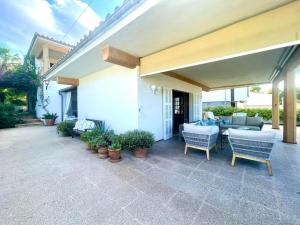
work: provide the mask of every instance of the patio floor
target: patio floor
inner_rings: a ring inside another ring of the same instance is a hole
[[[218,225],[251,224],[256,225],[265,224],[300,224],[300,150],[299,145],[288,145],[278,141],[272,155],[272,159],[274,176],[268,176],[265,165],[238,159],[235,167],[230,166],[231,154],[228,148],[211,154],[212,161],[206,161],[204,152],[192,151],[186,158],[183,154],[183,143],[176,140],[162,141],[155,144],[147,160],[133,158],[129,153],[123,152],[123,161],[117,164],[113,164],[105,160],[98,159],[97,155],[85,150],[83,143],[78,139],[58,136],[54,127],[30,127],[14,129],[0,130],[0,224],[7,225],[17,224],[28,225],[63,225],[67,224],[94,225],[100,224],[109,225],[191,225],[214,224]]]

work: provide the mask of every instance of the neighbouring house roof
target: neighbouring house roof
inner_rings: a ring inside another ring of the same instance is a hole
[[[123,4],[120,6],[115,7],[114,11],[112,14],[108,14],[105,18],[106,19],[97,26],[93,31],[90,31],[86,36],[85,34],[81,40],[65,55],[55,64],[43,75],[45,77],[66,61],[68,59],[82,48],[86,46],[90,41],[102,34],[106,31],[112,26],[121,20],[135,9],[142,4],[148,0],[124,0]]]
[[[43,35],[36,32],[35,33],[30,44],[30,46],[28,50],[27,55],[31,54],[31,52],[38,38],[40,38],[48,41],[53,42],[57,44],[65,46],[71,48],[75,47],[74,46],[68,43],[58,40],[54,39],[54,38]]]
[[[272,106],[272,94],[260,93],[250,92],[249,96],[244,105],[248,107],[263,106]]]

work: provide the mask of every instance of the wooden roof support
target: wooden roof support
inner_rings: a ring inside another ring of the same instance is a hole
[[[163,72],[162,74],[166,75],[185,82],[202,88],[202,90],[207,91],[208,91],[211,89],[205,85],[204,85],[189,78],[183,76],[177,73],[170,71],[167,72]]]
[[[75,86],[79,86],[79,80],[77,79],[71,78],[61,77],[57,77],[57,83],[60,84],[71,85]]]
[[[266,12],[238,22],[194,39],[157,52],[141,58],[140,75],[143,76],[155,74],[202,64],[231,58],[244,55],[251,53],[266,51],[266,49],[274,49],[279,47],[288,46],[300,41],[300,21],[299,17],[300,5],[300,1],[298,0]]]
[[[139,58],[128,53],[110,46],[109,46],[105,48],[104,47],[102,56],[104,61],[122,66],[133,69],[134,68],[140,65],[140,60]]]

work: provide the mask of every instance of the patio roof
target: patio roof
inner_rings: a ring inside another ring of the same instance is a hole
[[[53,79],[57,76],[71,77],[77,79],[113,65],[102,60],[102,51],[105,47],[110,46],[119,49],[132,55],[141,58],[141,74],[146,75],[153,74],[174,69],[169,67],[163,70],[157,69],[145,71],[145,64],[151,55],[196,38],[201,37],[216,31],[256,16],[264,14],[282,7],[289,6],[288,8],[292,8],[290,0],[270,1],[267,0],[250,2],[243,0],[234,1],[229,4],[221,0],[209,1],[202,1],[194,0],[186,2],[182,0],[175,3],[170,1],[134,1],[131,6],[128,2],[122,6],[113,14],[98,28],[88,36],[81,41],[72,51],[47,73],[47,79]],[[283,40],[279,40],[280,44],[296,40],[295,35],[291,38],[292,32]],[[226,12],[237,9],[235,13],[228,13]],[[294,12],[290,18],[289,22],[294,19]],[[267,42],[262,46],[265,47],[271,43]],[[126,10],[122,9],[127,5],[129,5]],[[120,17],[115,17],[116,12]],[[249,7],[243,7],[246,3]],[[236,36],[234,32],[230,36]],[[160,65],[156,61],[155,65]],[[159,17],[159,23],[156,22]],[[251,29],[247,34],[251,33]],[[89,65],[88,67],[81,65]]]

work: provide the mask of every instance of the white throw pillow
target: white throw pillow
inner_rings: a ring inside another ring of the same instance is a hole
[[[184,131],[191,133],[202,134],[214,134],[219,132],[219,127],[217,126],[201,126],[193,124],[190,124],[184,123]]]
[[[274,142],[276,134],[276,132],[274,131],[262,131],[246,130],[232,129],[228,129],[229,135],[229,137],[242,139],[253,140],[268,142]]]

